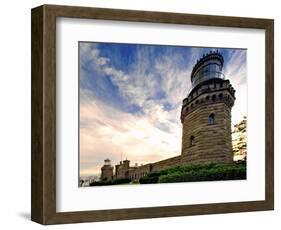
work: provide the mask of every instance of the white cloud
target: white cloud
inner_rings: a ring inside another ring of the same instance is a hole
[[[236,91],[235,95],[236,97],[235,104],[232,110],[232,124],[236,124],[241,121],[244,115],[247,115],[247,61],[246,50],[233,50],[230,54],[229,60],[226,64],[224,72],[226,76],[230,81]]]
[[[177,155],[179,154],[181,142],[180,141],[181,130],[178,126],[169,125],[172,129],[172,133],[169,133],[155,127],[155,123],[158,123],[152,119],[152,116],[139,116],[125,113],[106,105],[102,102],[95,99],[94,100],[87,90],[82,92],[83,97],[92,98],[86,103],[81,103],[80,108],[80,121],[87,123],[80,127],[80,160],[82,168],[88,162],[93,162],[91,167],[97,169],[94,167],[98,165],[100,166],[105,158],[111,158],[114,164],[119,162],[122,153],[124,159],[125,157],[138,163],[146,163],[156,161]],[[160,113],[161,108],[158,108]],[[166,122],[163,117],[163,122]],[[93,172],[98,174],[98,171]]]

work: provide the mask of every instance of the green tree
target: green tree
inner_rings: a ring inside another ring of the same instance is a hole
[[[245,115],[242,120],[242,121],[235,125],[234,125],[232,133],[232,141],[233,147],[234,159],[235,161],[240,160],[246,160],[247,154],[247,131],[246,133],[247,127],[247,118]]]

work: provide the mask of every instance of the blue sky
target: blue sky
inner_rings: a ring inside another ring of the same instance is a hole
[[[202,55],[217,48],[203,48],[174,46],[102,43],[79,42],[80,98],[80,175],[98,174],[104,158],[111,158],[113,165],[125,158],[129,159],[133,163],[143,164],[160,160],[180,154],[181,140],[181,129],[180,116],[181,104],[191,88],[190,75],[193,66]],[[233,123],[239,122],[246,113],[247,80],[246,55],[246,50],[236,49],[218,49],[223,55],[225,62],[223,71],[236,90],[237,99],[232,114]]]

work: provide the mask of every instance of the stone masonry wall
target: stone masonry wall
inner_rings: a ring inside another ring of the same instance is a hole
[[[113,167],[109,165],[104,165],[101,169],[102,173],[101,174],[101,179],[105,181],[108,181],[113,179]]]
[[[183,122],[182,145],[182,163],[186,162],[194,164],[207,163],[231,163],[233,159],[232,154],[231,129],[231,110],[226,104],[222,102],[218,102],[202,106],[190,113],[185,117]],[[213,113],[215,116],[215,120],[214,124],[208,124],[208,116]],[[195,137],[194,138],[193,145],[191,145],[191,136]]]
[[[150,172],[151,172],[151,165],[153,164],[145,164],[147,165],[143,165],[135,168],[130,168],[129,173],[129,178],[132,180],[138,180],[142,177],[146,175]]]
[[[157,162],[140,166],[135,168],[130,168],[129,173],[129,178],[132,180],[137,180],[151,172],[159,171],[165,169],[173,167],[175,167],[182,164],[181,160],[181,156],[180,155],[175,157],[170,158]]]
[[[129,167],[130,162],[126,160],[122,162],[119,162],[121,163],[115,166],[115,178],[120,179],[124,178],[128,178],[129,177],[129,173],[130,165]]]
[[[152,166],[152,171],[158,171],[172,167],[175,167],[181,164],[181,157],[180,155],[175,157],[170,158],[157,162],[153,163]]]

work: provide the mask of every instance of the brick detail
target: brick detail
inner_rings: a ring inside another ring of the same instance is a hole
[[[182,133],[182,153],[181,151],[182,159],[182,164],[187,164],[217,163],[231,163],[233,160],[233,155],[231,133],[231,109],[235,101],[234,92],[235,92],[228,80],[222,80],[219,82],[215,83],[211,81],[202,85],[195,90],[194,89],[184,101],[181,117],[183,126]],[[214,124],[208,124],[208,118],[212,113],[214,116]],[[191,137],[193,137],[194,141],[191,141]]]

